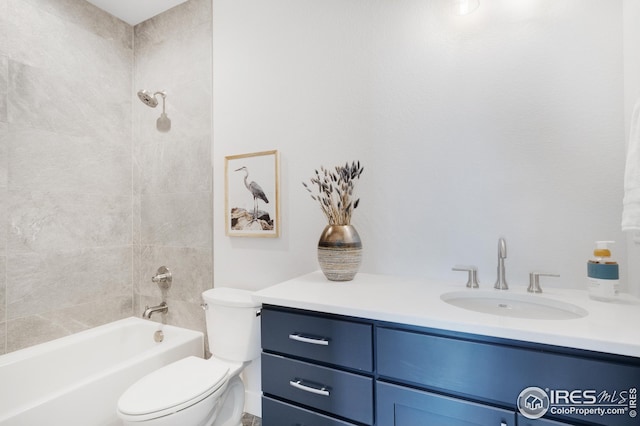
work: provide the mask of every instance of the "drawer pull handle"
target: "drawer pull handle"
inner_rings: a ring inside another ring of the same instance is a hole
[[[330,396],[330,392],[323,385],[320,389],[303,384],[301,379],[295,379],[289,381],[290,385],[296,388],[307,392],[316,394],[324,396]]]
[[[329,345],[329,341],[325,338],[315,338],[303,336],[299,334],[295,333],[296,334],[292,334],[288,335],[289,339],[297,341],[311,344],[327,346]]]

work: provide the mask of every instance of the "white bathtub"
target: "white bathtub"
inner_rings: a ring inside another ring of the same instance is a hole
[[[49,342],[0,356],[0,426],[10,426],[52,425],[59,426],[101,426],[120,425],[116,412],[117,400],[129,385],[148,373],[164,365],[190,355],[203,356],[203,333],[160,324],[142,319],[131,317]],[[160,343],[154,342],[154,332],[162,327],[165,339]]]

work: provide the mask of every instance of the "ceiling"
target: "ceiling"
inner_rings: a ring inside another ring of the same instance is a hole
[[[86,0],[89,2],[126,22],[131,25],[135,25],[188,0]]]

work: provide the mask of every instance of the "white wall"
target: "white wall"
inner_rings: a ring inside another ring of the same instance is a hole
[[[585,262],[590,256],[594,239],[617,239],[616,257],[626,259],[626,246],[620,227],[624,149],[622,15],[622,1],[538,0],[484,0],[476,12],[463,17],[450,14],[450,0],[214,0],[214,284],[257,289],[318,268],[314,249],[325,220],[301,185],[320,165],[331,166],[358,158],[366,167],[358,186],[362,202],[353,219],[365,245],[362,271],[465,281],[449,269],[456,263],[478,264],[481,283],[489,287],[495,278],[497,239],[504,235],[508,244],[507,277],[512,285],[525,283],[532,269],[560,273],[562,278],[543,284],[570,287],[584,287]],[[281,154],[282,235],[279,239],[231,238],[224,235],[224,156],[277,148]]]
[[[624,52],[624,100],[625,134],[628,140],[631,123],[630,121],[633,108],[636,102],[640,100],[640,51],[637,46],[640,46],[640,26],[637,25],[640,20],[640,2],[633,0],[624,0],[623,4],[624,28],[624,36],[623,40]],[[629,284],[631,288],[635,288],[637,294],[640,294],[640,253],[640,232],[628,236],[628,272]]]

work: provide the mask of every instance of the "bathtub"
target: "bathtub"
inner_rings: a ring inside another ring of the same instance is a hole
[[[203,356],[203,333],[131,317],[52,341],[0,356],[0,426],[21,425],[100,426],[122,425],[116,414],[117,399],[132,383],[155,369],[189,355]],[[154,333],[162,327],[165,339],[160,343],[154,342]]]

